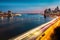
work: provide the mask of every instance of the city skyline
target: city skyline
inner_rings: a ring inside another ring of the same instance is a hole
[[[57,6],[59,6],[60,8],[60,2],[59,4],[60,0],[1,0],[0,3],[0,11],[8,12],[6,11],[10,10],[14,12],[18,12],[27,13],[25,12],[29,13],[31,12],[34,13],[39,13],[43,11],[44,9],[48,8],[52,8],[53,9]]]

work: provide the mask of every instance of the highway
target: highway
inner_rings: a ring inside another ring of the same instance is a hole
[[[50,36],[51,36],[51,34],[53,33],[54,30],[57,26],[60,26],[60,18],[57,19],[57,22],[50,26],[42,35],[38,36],[36,40],[51,40]],[[43,34],[44,34],[44,35]],[[42,35],[43,35],[43,36]]]
[[[35,28],[25,33],[23,33],[23,34],[11,39],[8,40],[50,40],[50,36],[52,32],[53,34],[54,27],[55,29],[58,25],[59,26],[60,21],[60,17],[57,17],[55,18],[49,22],[37,27],[38,28]]]

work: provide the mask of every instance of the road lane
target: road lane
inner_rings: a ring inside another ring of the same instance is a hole
[[[25,33],[17,37],[8,40],[35,40],[36,38],[39,39],[39,35],[43,34],[43,33],[48,27],[55,23],[56,21],[58,21],[58,17],[47,23],[37,27],[38,27],[27,32],[27,33]],[[47,26],[45,27],[45,26]],[[47,25],[48,25],[48,26]],[[43,30],[44,29],[44,30]],[[38,38],[37,37],[38,37]]]
[[[48,28],[44,33],[45,35],[41,37],[41,35],[37,37],[37,39],[35,40],[51,40],[50,37],[50,36],[53,32],[54,29],[58,26],[60,26],[60,17],[57,22]]]

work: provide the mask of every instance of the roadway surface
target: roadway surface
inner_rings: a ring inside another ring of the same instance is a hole
[[[58,25],[59,27],[60,21],[60,17],[57,17],[49,22],[37,27],[38,28],[35,28],[21,35],[14,38],[8,40],[50,40],[50,36],[52,32],[53,34],[54,27],[55,29]]]

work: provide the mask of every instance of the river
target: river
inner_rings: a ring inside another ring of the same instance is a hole
[[[47,22],[53,19],[49,17],[46,17],[46,20],[43,15],[39,14],[32,14],[34,15],[30,14],[22,14],[22,16],[9,17],[0,17],[0,39],[2,39],[6,40],[10,38],[14,37],[18,35],[28,31],[34,28]]]

